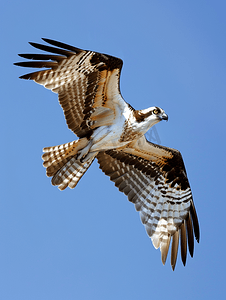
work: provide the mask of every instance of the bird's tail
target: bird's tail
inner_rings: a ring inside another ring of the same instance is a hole
[[[46,172],[47,176],[52,177],[53,175],[52,182],[53,185],[57,185],[60,190],[64,190],[68,185],[70,188],[74,188],[92,163],[97,153],[92,154],[94,155],[89,155],[89,157],[86,161],[82,162],[79,160],[77,160],[77,155],[79,150],[83,149],[89,143],[85,137],[81,139],[68,143],[57,146],[44,148],[43,151],[44,153],[42,157],[44,167],[46,167]]]

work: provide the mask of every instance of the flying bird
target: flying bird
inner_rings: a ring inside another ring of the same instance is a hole
[[[102,171],[114,182],[116,187],[128,197],[140,214],[141,220],[155,248],[160,248],[162,264],[165,264],[171,241],[171,266],[174,271],[177,258],[179,239],[181,246],[181,258],[184,265],[186,264],[187,244],[191,256],[193,256],[194,246],[194,236],[199,243],[199,225],[190,187],[182,157],[179,151],[149,142],[144,135],[152,126],[163,120],[169,120],[164,110],[156,106],[141,110],[136,110],[123,99],[120,90],[120,76],[123,63],[121,59],[108,55],[80,49],[54,40],[43,38],[47,44],[30,43],[33,47],[50,53],[46,54],[18,54],[22,57],[31,60],[14,64],[18,66],[46,69],[21,76],[20,78],[32,80],[58,94],[60,105],[62,106],[68,127],[76,134],[79,139],[62,145],[44,148],[43,164],[46,169],[47,176],[52,177],[52,184],[63,190],[67,187],[74,188],[96,158]]]

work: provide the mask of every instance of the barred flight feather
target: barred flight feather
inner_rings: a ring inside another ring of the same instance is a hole
[[[88,169],[92,163],[95,157],[95,156],[88,160],[84,163],[82,163],[74,157],[70,158],[70,160],[66,163],[64,165],[53,177],[52,179],[52,183],[53,185],[57,185],[60,190],[64,190],[66,187],[73,188],[75,187],[81,178],[85,173]]]
[[[72,157],[76,155],[80,149],[84,148],[86,146],[88,142],[86,138],[84,138],[79,140],[53,147],[47,147],[43,149],[44,154],[42,156],[43,161],[43,166],[46,167],[47,176],[51,177],[52,176],[62,167],[63,167],[66,162]]]

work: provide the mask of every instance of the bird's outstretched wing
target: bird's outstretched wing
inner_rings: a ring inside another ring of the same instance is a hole
[[[175,267],[178,249],[179,237],[181,242],[181,255],[184,266],[186,262],[187,246],[187,240],[190,254],[193,257],[194,243],[194,235],[199,242],[199,226],[190,188],[185,169],[182,157],[179,151],[165,147],[156,145],[147,141],[144,136],[138,140],[129,144],[126,148],[110,150],[104,152],[100,152],[97,157],[100,167],[105,174],[109,176],[119,190],[128,196],[129,201],[134,202],[136,210],[140,212],[140,216],[148,234],[151,238],[155,249],[160,247],[162,262],[165,264],[171,239],[172,238],[171,263],[173,270]]]
[[[48,68],[48,69],[27,74],[20,77],[20,78],[32,80],[59,94],[59,101],[63,109],[68,126],[78,137],[84,137],[92,134],[94,128],[104,125],[110,125],[114,123],[118,113],[127,105],[121,96],[119,84],[121,68],[123,63],[121,59],[108,55],[90,51],[83,50],[63,43],[48,39],[42,39],[46,42],[56,47],[34,43],[30,43],[33,47],[55,54],[18,54],[23,58],[35,60],[15,63],[15,65],[26,67],[43,68]]]

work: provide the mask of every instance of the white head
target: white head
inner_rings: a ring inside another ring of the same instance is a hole
[[[142,127],[145,127],[146,130],[150,129],[152,126],[156,124],[162,120],[168,120],[168,116],[163,109],[162,109],[158,107],[152,107],[145,109],[136,111],[135,115],[137,122],[143,125]]]

